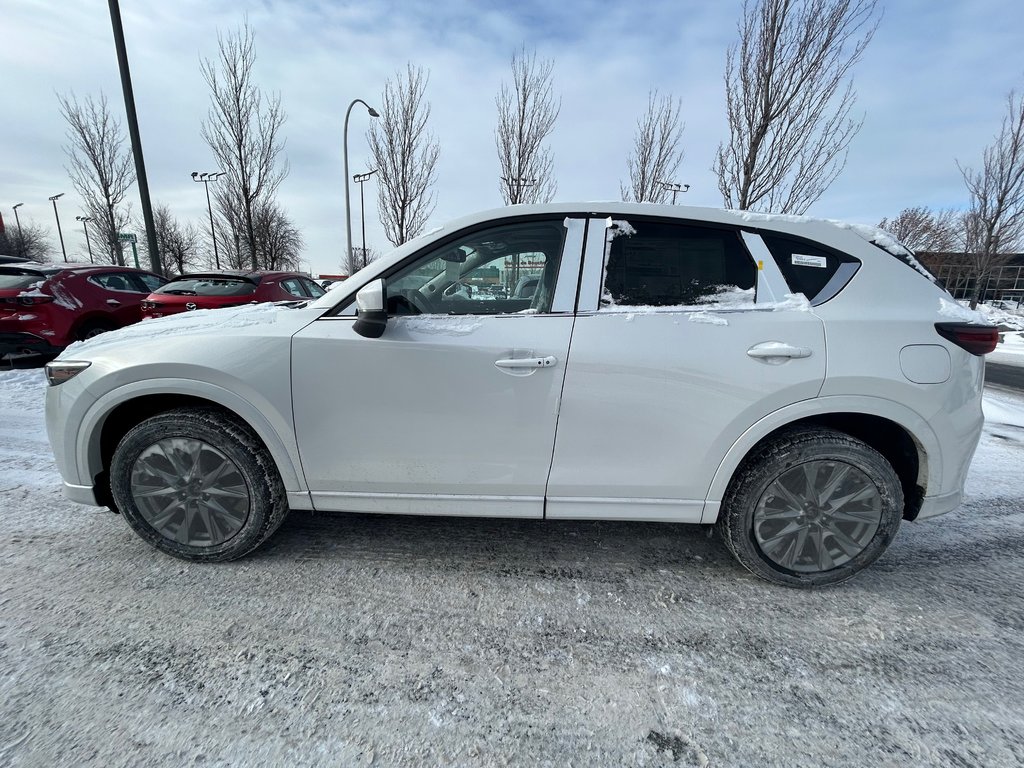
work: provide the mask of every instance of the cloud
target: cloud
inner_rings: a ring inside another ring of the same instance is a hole
[[[306,236],[308,262],[314,272],[336,272],[345,245],[341,131],[346,107],[354,97],[376,104],[386,79],[408,62],[430,69],[431,130],[441,142],[436,222],[500,203],[494,142],[495,94],[509,75],[509,56],[524,42],[555,62],[554,81],[563,106],[551,141],[561,200],[617,198],[636,124],[652,89],[680,97],[684,109],[686,157],[678,181],[692,185],[680,202],[716,206],[722,203],[710,165],[725,129],[722,73],[726,49],[735,37],[740,3],[683,3],[673,0],[636,4],[581,0],[562,3],[453,0],[445,3],[263,0],[162,3],[142,0],[121,6],[152,198],[204,229],[207,199],[188,174],[216,168],[199,131],[209,103],[198,59],[217,55],[217,31],[230,31],[247,18],[256,30],[256,79],[265,90],[280,93],[289,118],[284,129],[291,172],[281,188],[281,202]],[[907,1],[889,4],[879,31],[854,75],[865,125],[852,146],[846,171],[810,212],[871,223],[911,205],[962,206],[966,199],[955,160],[973,164],[999,125],[1006,91],[1021,83],[1021,72],[1005,65],[1018,60],[1024,39],[1016,0]],[[21,214],[50,226],[54,215],[46,197],[64,190],[61,212],[72,220],[79,206],[63,168],[64,129],[54,93],[104,93],[120,112],[121,90],[106,7],[77,0],[54,4],[39,0],[4,9],[5,45],[0,50],[9,112],[0,133],[0,206],[25,201]],[[364,135],[371,118],[354,109],[349,130],[350,172],[364,171],[370,164]],[[388,246],[376,220],[375,181],[367,184],[367,240],[380,251]],[[86,249],[80,235],[65,228],[70,251]],[[358,231],[358,189],[353,187],[353,230]]]

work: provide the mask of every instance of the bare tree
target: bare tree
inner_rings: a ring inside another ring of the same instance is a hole
[[[879,222],[878,227],[889,232],[913,251],[936,253],[953,251],[962,245],[963,217],[961,213],[951,209],[934,211],[924,206],[904,208],[898,215],[891,220],[884,218]]]
[[[856,98],[848,73],[862,55],[878,26],[877,0],[744,0],[742,20],[738,23],[739,41],[728,49],[725,77],[729,140],[720,144],[714,167],[725,204],[730,207],[801,214],[822,195],[844,168],[849,144],[862,125],[849,117]]]
[[[257,254],[256,212],[259,205],[272,201],[279,186],[288,173],[288,164],[280,158],[285,145],[280,133],[286,118],[279,95],[265,96],[253,81],[253,68],[255,61],[254,36],[252,28],[247,23],[234,33],[218,36],[219,55],[217,60],[202,59],[201,70],[211,92],[211,107],[202,127],[202,136],[210,147],[225,175],[217,186],[216,198],[223,217],[233,223],[234,231],[244,243],[250,268],[258,269]]]
[[[381,254],[371,247],[353,247],[351,264],[346,260],[341,264],[343,273],[350,276],[370,263],[380,257]]]
[[[378,171],[378,204],[380,219],[388,240],[397,247],[420,234],[435,206],[435,197],[429,190],[436,180],[436,168],[440,153],[439,143],[426,130],[431,108],[424,95],[430,74],[407,63],[406,73],[399,72],[385,83],[380,119],[371,124],[367,137]]]
[[[297,270],[301,262],[301,255],[304,242],[301,233],[280,206],[275,203],[263,203],[256,209],[255,222],[258,249],[257,258],[262,268],[269,270]]]
[[[560,110],[560,101],[555,101],[552,82],[553,60],[538,60],[535,52],[527,54],[525,46],[511,56],[512,86],[503,83],[496,101],[498,112],[498,122],[495,136],[501,175],[499,187],[505,204],[548,202],[554,198],[557,187],[553,172],[553,159],[551,148],[543,143],[551,133]]]
[[[649,94],[647,112],[638,120],[633,153],[626,159],[630,178],[629,188],[620,184],[623,201],[659,203],[665,202],[668,192],[664,185],[675,181],[674,176],[685,156],[681,145],[683,127],[680,102],[668,96],[659,97],[655,91]]]
[[[980,297],[984,281],[999,267],[1005,265],[1024,244],[1024,101],[1014,90],[1007,96],[1007,111],[992,144],[984,149],[981,169],[975,171],[958,164],[971,198],[970,208],[965,218],[965,250],[969,256],[974,274],[974,288],[971,298],[971,308],[975,308]]]
[[[87,95],[81,103],[72,95],[58,97],[61,113],[68,125],[67,137],[70,143],[63,148],[70,162],[66,169],[74,187],[81,197],[87,213],[94,221],[89,237],[100,253],[105,253],[111,262],[124,265],[122,250],[117,235],[130,221],[130,206],[123,201],[135,178],[134,163],[121,126],[110,113],[106,97],[101,93],[98,101]]]
[[[167,204],[157,204],[153,209],[154,228],[163,271],[166,276],[178,275],[193,271],[204,264],[204,256],[201,245],[202,239],[199,229],[192,223],[182,224],[173,214]],[[148,255],[148,245],[141,239],[138,245],[141,252]],[[139,229],[144,229],[144,223],[136,221],[135,226]]]
[[[20,227],[12,227],[8,225],[4,231],[0,232],[0,254],[22,257],[35,261],[46,261],[55,252],[50,233],[45,227],[29,222],[22,222]]]

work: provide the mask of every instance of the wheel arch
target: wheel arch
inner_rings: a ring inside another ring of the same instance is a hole
[[[802,426],[826,427],[849,435],[863,441],[884,456],[893,467],[900,479],[905,499],[903,519],[912,520],[916,518],[928,489],[940,487],[941,475],[940,447],[937,438],[925,419],[910,409],[895,402],[876,398],[844,397],[829,397],[794,404],[766,416],[740,436],[727,453],[715,474],[707,497],[702,523],[712,523],[716,520],[729,483],[746,458],[758,449],[760,445],[785,431]]]
[[[292,440],[286,441],[262,411],[229,390],[210,384],[193,380],[184,381],[146,380],[123,386],[98,399],[82,420],[76,453],[79,466],[79,476],[93,480],[98,501],[111,505],[108,475],[111,457],[118,443],[129,430],[151,416],[179,407],[201,407],[212,408],[233,415],[251,428],[272,456],[286,490],[290,493],[304,493],[306,488],[298,460],[297,447]]]

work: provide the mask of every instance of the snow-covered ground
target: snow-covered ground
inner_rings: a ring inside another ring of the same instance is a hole
[[[701,527],[618,523],[569,523],[293,514],[270,547],[238,563],[197,567],[160,555],[138,540],[118,516],[64,501],[43,428],[41,371],[0,372],[0,766],[405,765],[1019,766],[1024,763],[1024,600],[1024,397],[1005,390],[986,392],[987,422],[962,509],[932,522],[904,525],[889,552],[865,574],[841,588],[807,593],[773,587],[748,576]]]

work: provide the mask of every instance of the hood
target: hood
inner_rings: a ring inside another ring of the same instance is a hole
[[[289,337],[320,315],[323,310],[311,310],[306,307],[294,307],[287,304],[261,303],[229,308],[203,309],[157,318],[149,318],[123,328],[101,334],[91,339],[70,344],[57,359],[89,360],[110,352],[144,348],[151,353],[166,345],[188,343],[193,340],[208,344],[217,340],[240,336],[260,336]]]

